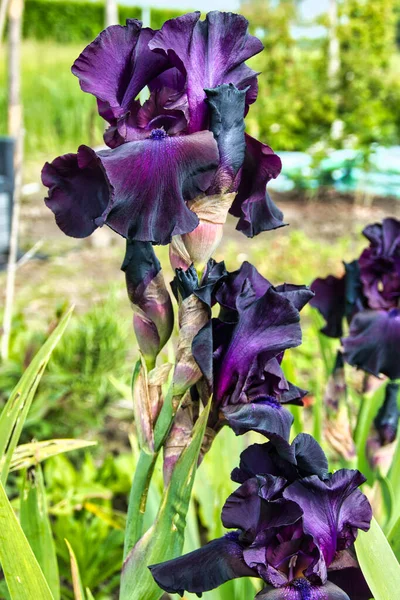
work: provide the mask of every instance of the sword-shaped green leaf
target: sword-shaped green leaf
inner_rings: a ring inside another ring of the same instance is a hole
[[[12,600],[54,600],[46,579],[40,567],[11,506],[3,486],[0,481],[0,562]]]
[[[358,559],[363,573],[375,600],[391,600],[397,598],[400,590],[400,566],[383,532],[374,517],[371,523],[371,529],[367,532],[359,531],[358,537],[355,545]]]
[[[97,445],[97,442],[77,439],[53,439],[42,441],[23,444],[16,447],[11,460],[10,467],[10,472],[30,467],[36,465],[50,457],[60,454],[92,446]]]
[[[36,469],[33,468],[26,472],[20,500],[20,520],[22,528],[26,536],[45,577],[55,600],[59,600],[60,596],[59,574],[56,553],[47,507],[46,495],[42,472],[40,466]]]
[[[5,485],[9,471],[11,460],[36,391],[46,366],[53,351],[63,334],[67,326],[72,313],[72,307],[65,315],[34,358],[15,387],[0,416],[0,479],[3,485]]]
[[[183,452],[176,464],[169,484],[163,496],[158,514],[155,523],[138,542],[127,556],[122,570],[120,600],[158,600],[163,593],[154,581],[148,568],[149,565],[164,561],[180,555],[183,547],[186,518],[196,471],[199,454],[209,413],[211,400],[200,416],[194,428],[191,442]]]

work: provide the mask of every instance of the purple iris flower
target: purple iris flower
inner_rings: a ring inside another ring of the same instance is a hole
[[[374,422],[375,427],[379,436],[379,440],[382,446],[392,443],[396,439],[400,416],[400,412],[398,407],[399,383],[387,383],[385,391],[385,398],[383,403],[379,410]]]
[[[50,190],[45,204],[54,212],[57,224],[68,236],[85,237],[104,224],[126,238],[166,245],[173,236],[192,232],[200,222],[187,203],[198,196],[238,192],[230,212],[239,218],[238,229],[250,236],[282,225],[282,215],[266,193],[266,183],[280,173],[281,161],[269,147],[244,134],[244,117],[257,95],[257,74],[244,62],[262,50],[262,42],[248,33],[248,23],[241,15],[210,12],[202,22],[198,11],[167,21],[159,31],[143,28],[139,21],[128,20],[126,26],[111,26],[101,33],[81,54],[71,69],[79,79],[82,90],[96,96],[99,114],[110,124],[104,139],[109,148],[98,152],[81,145],[77,153],[64,155],[45,165],[42,172],[42,182]],[[142,106],[136,97],[147,85],[151,96]]]
[[[242,485],[227,499],[222,512],[222,521],[225,527],[234,531],[187,555],[150,567],[153,576],[160,587],[170,593],[194,592],[199,595],[232,579],[245,576],[259,577],[267,584],[257,598],[265,600],[350,600],[345,589],[351,589],[352,580],[360,582],[355,593],[351,595],[352,600],[369,600],[370,594],[351,550],[359,529],[368,530],[372,514],[368,499],[357,489],[366,480],[358,471],[343,469],[328,475],[326,458],[315,440],[306,434],[299,434],[292,445],[277,436],[267,444],[250,446],[241,455],[240,467],[232,472],[232,479]],[[340,568],[341,576],[331,577]],[[331,580],[340,581],[341,588]]]
[[[220,307],[219,317],[211,320],[195,337],[192,346],[193,354],[214,393],[209,425],[216,432],[226,423],[239,435],[253,429],[266,435],[277,434],[284,438],[288,438],[293,416],[281,405],[287,403],[300,404],[306,392],[287,381],[282,370],[281,364],[285,350],[301,344],[300,310],[314,294],[306,287],[285,284],[275,288],[250,264],[245,262],[238,271],[227,273],[222,263],[216,264],[210,263],[205,277],[199,289],[193,290],[197,297],[210,307],[218,303]]]
[[[367,226],[362,233],[370,242],[370,246],[364,250],[359,259],[360,271],[364,294],[368,300],[368,304],[371,309],[379,309],[388,310],[399,306],[400,294],[400,222],[392,218],[386,218],[382,222]]]

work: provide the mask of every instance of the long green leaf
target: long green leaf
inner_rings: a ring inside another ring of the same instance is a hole
[[[373,517],[369,533],[360,531],[355,545],[358,559],[363,573],[373,595],[375,600],[393,600],[399,597],[400,583],[400,566],[383,532]]]
[[[34,466],[50,457],[75,450],[97,445],[97,441],[88,441],[77,439],[53,439],[44,441],[27,443],[17,446],[11,459],[10,468],[10,472],[17,470],[27,468]]]
[[[55,546],[48,514],[46,495],[42,472],[40,466],[36,469],[27,470],[21,495],[20,508],[20,520],[22,528],[27,538],[46,579],[55,600],[59,600],[60,596],[59,574]]]
[[[398,519],[388,533],[387,538],[398,561],[400,561],[400,516],[398,516]]]
[[[3,486],[0,481],[0,561],[12,600],[54,600],[45,577],[39,565],[10,504]]]
[[[366,446],[370,430],[374,419],[384,399],[385,390],[385,386],[381,386],[373,394],[365,394],[361,401],[361,405],[357,421],[357,425],[355,433],[355,440],[357,451],[357,467],[367,478],[371,485],[374,477],[373,471],[372,473],[366,454]]]
[[[14,389],[0,416],[0,479],[3,485],[5,485],[7,478],[12,457],[36,391],[46,366],[53,351],[67,327],[73,308],[71,308],[61,320],[56,328],[34,358]]]
[[[121,580],[120,600],[157,600],[162,596],[162,592],[155,583],[148,569],[149,565],[167,560],[177,556],[182,552],[187,513],[196,471],[199,454],[209,413],[211,400],[203,411],[194,428],[191,442],[184,451],[177,462],[172,475],[171,480],[163,496],[160,508],[155,523],[144,535],[131,551],[124,563]]]

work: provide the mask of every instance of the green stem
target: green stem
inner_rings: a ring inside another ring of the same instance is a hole
[[[158,455],[158,451],[152,454],[148,454],[141,450],[130,493],[124,544],[124,560],[142,535],[143,531],[143,523],[146,507],[149,488],[154,469]]]

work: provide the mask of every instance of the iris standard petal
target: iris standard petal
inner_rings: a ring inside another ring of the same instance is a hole
[[[392,379],[400,378],[400,362],[397,355],[400,342],[400,310],[393,309],[389,311],[366,311],[356,314],[351,321],[349,336],[342,340],[345,360],[350,364],[371,373],[376,376],[382,373]]]
[[[214,334],[214,394],[216,399],[221,405],[238,403],[250,370],[259,355],[263,354],[263,361],[259,366],[262,374],[265,364],[285,350],[301,344],[301,329],[299,323],[299,313],[291,303],[270,287],[265,294],[249,306],[245,295],[239,297],[237,304],[239,319],[237,324],[220,323],[218,329]],[[240,306],[243,299],[244,307]]]
[[[209,192],[211,194],[236,191],[237,187],[234,183],[235,178],[242,166],[245,154],[245,136],[244,132],[245,126],[244,120],[245,108],[246,90],[239,90],[232,84],[224,84],[212,89],[206,89],[207,100],[210,108],[210,123],[209,128],[213,133],[218,145],[220,160],[219,166]]]
[[[283,215],[273,202],[266,190],[267,183],[278,176],[282,167],[280,158],[275,154],[271,148],[246,134],[246,148],[245,157],[241,174],[241,179],[237,195],[230,210],[231,214],[240,219],[236,228],[248,237],[253,237],[259,233],[284,226]]]
[[[295,481],[283,492],[283,496],[297,503],[303,510],[303,528],[305,533],[312,536],[316,545],[320,548],[328,568],[333,560],[337,551],[347,548],[355,541],[357,534],[357,529],[368,530],[372,516],[371,508],[366,496],[357,489],[365,480],[362,474],[355,470],[341,469],[322,482],[316,475]]]
[[[102,31],[96,39],[86,47],[73,64],[72,71],[79,79],[82,90],[92,94],[99,100],[99,111],[101,116],[111,123],[128,114],[139,92],[155,77],[169,66],[167,56],[150,51],[148,44],[154,35],[154,31],[148,28],[143,28],[139,20],[127,20],[126,26],[114,25]]]
[[[249,88],[246,94],[246,104],[254,103],[257,93],[257,74],[245,65],[245,61],[261,51],[263,47],[259,40],[248,33],[248,22],[243,16],[225,12],[214,11],[207,14],[204,21],[200,21],[200,12],[195,12],[167,21],[155,35],[149,44],[150,49],[154,50],[169,58],[172,64],[186,76],[186,90],[189,107],[189,131],[193,132],[208,128],[208,108],[205,102],[205,88],[213,88],[224,83],[232,83],[239,89]]]
[[[258,576],[255,572],[246,565],[243,559],[243,549],[236,534],[229,534],[224,537],[210,542],[200,549],[175,559],[149,567],[156,582],[162,589],[169,593],[177,593],[182,596],[185,591],[199,594],[215,588],[232,579],[248,576]]]

